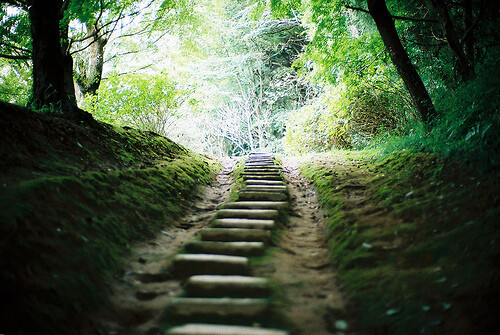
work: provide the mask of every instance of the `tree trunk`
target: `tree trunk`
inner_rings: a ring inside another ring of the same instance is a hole
[[[101,82],[104,62],[104,49],[108,41],[103,35],[98,32],[95,25],[90,26],[92,27],[87,27],[87,35],[92,36],[92,44],[89,46],[90,56],[87,64],[82,67],[77,74],[76,81],[80,96],[83,97],[87,95],[94,95],[96,94]]]
[[[464,10],[464,29],[465,33],[464,44],[464,51],[467,58],[474,69],[475,58],[474,53],[474,46],[475,42],[474,38],[473,19],[473,11],[472,0],[464,0],[463,4]]]
[[[436,115],[436,112],[429,95],[419,75],[410,60],[408,55],[401,42],[395,27],[393,20],[384,0],[367,0],[369,12],[375,22],[384,44],[388,51],[391,59],[409,92],[413,102],[417,109],[423,121],[428,125]]]
[[[31,22],[31,29],[33,49],[32,57],[33,61],[33,95],[31,103],[36,108],[57,104],[65,110],[71,106],[70,101],[67,96],[65,82],[64,58],[61,48],[61,43],[59,25],[62,18],[62,0],[33,0],[30,4],[29,14]]]
[[[438,19],[443,30],[448,44],[450,48],[457,58],[459,69],[464,81],[472,80],[475,76],[474,66],[471,64],[464,51],[462,44],[459,39],[456,32],[452,21],[449,15],[448,9],[446,5],[443,0],[430,0],[433,6],[437,12],[438,16]]]
[[[91,115],[76,106],[72,75],[72,58],[65,56],[64,46],[67,41],[67,30],[61,30],[60,24],[63,17],[63,0],[30,0],[29,5],[29,15],[31,23],[33,74],[33,95],[30,104],[35,108],[51,106],[62,111],[66,117],[77,120],[84,120],[90,123],[96,124]]]
[[[68,33],[69,29],[69,25],[67,24],[64,26],[60,25],[61,52],[63,56],[64,76],[64,84],[66,93],[69,100],[71,104],[75,106],[77,105],[75,89],[74,81],[73,77],[74,69],[74,65],[73,58],[70,52],[69,36]]]

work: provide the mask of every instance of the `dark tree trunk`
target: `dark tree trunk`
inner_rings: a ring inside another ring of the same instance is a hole
[[[30,18],[33,49],[32,55],[33,67],[33,94],[30,104],[35,108],[40,108],[46,106],[51,106],[62,111],[66,117],[77,120],[84,120],[90,123],[95,123],[91,115],[80,109],[76,105],[72,75],[73,71],[72,56],[67,57],[64,52],[67,41],[67,30],[60,26],[63,15],[63,0],[30,0],[29,5],[29,14]]]
[[[474,42],[473,15],[473,11],[472,0],[464,0],[463,4],[464,10],[464,28],[465,34],[464,43],[464,47],[465,54],[470,64],[474,67],[475,58],[474,53],[474,48],[475,40]]]
[[[441,25],[445,35],[448,44],[450,48],[457,58],[459,69],[464,81],[472,80],[475,76],[474,66],[467,57],[459,38],[458,37],[452,21],[449,15],[448,9],[446,5],[443,0],[430,0],[433,6],[437,12],[439,21]]]
[[[36,108],[56,104],[60,104],[64,110],[68,109],[71,105],[66,93],[65,78],[64,57],[62,52],[59,25],[62,18],[62,0],[33,0],[30,4],[29,13],[31,24],[31,29],[33,48],[33,90],[32,105]]]
[[[384,44],[388,51],[392,61],[410,93],[412,100],[416,107],[423,121],[428,125],[436,115],[436,112],[429,95],[419,75],[410,60],[408,55],[401,42],[395,27],[393,20],[384,0],[367,0],[369,11],[375,22]]]

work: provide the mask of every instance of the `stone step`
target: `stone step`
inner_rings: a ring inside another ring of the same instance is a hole
[[[224,325],[200,324],[195,323],[191,324],[187,324],[175,327],[170,329],[165,335],[289,335],[289,333],[285,331],[276,329],[269,329],[257,327],[242,326]]]
[[[179,254],[174,257],[172,272],[175,277],[179,278],[183,278],[195,275],[211,274],[218,275],[248,275],[250,272],[250,268],[248,258],[244,257],[212,254]]]
[[[264,180],[275,181],[279,181],[283,180],[282,176],[280,175],[254,175],[242,174],[243,178],[245,181],[248,180]]]
[[[226,218],[224,219],[218,219],[214,220],[213,227],[218,228],[236,228],[257,229],[273,229],[275,226],[275,220],[250,219],[232,218]]]
[[[288,207],[288,202],[265,201],[237,201],[235,202],[230,202],[223,205],[222,208],[233,209],[283,209]]]
[[[259,256],[263,254],[265,245],[263,242],[247,242],[243,241],[235,242],[225,242],[203,241],[192,241],[185,245],[185,250],[187,253],[210,254],[230,255],[237,256]]]
[[[262,168],[273,167],[277,167],[275,163],[274,165],[274,162],[248,162],[243,166],[248,167],[258,167]]]
[[[249,171],[259,172],[266,171],[272,171],[270,172],[281,171],[279,170],[281,169],[276,166],[257,167],[250,166],[245,168],[244,169],[244,170]]]
[[[281,175],[280,171],[252,171],[251,169],[249,170],[244,170],[243,174],[248,175],[260,175],[279,176]],[[259,170],[261,170],[260,168]]]
[[[268,168],[244,168],[243,174],[244,173],[281,173],[281,172],[278,168],[270,167]]]
[[[242,175],[244,180],[245,179],[255,179],[260,180],[258,179],[273,180],[282,180],[282,175],[279,173],[247,173],[245,172]]]
[[[279,218],[279,211],[272,209],[221,209],[217,211],[216,216],[218,218],[237,218],[258,219],[268,219],[275,220]]]
[[[242,201],[279,201],[283,201],[287,200],[287,194],[283,192],[270,191],[249,191],[243,190],[238,193],[238,199]]]
[[[246,163],[253,162],[273,162],[274,164],[274,158],[270,157],[253,157],[246,160]]]
[[[265,180],[250,179],[246,180],[246,186],[255,185],[285,185],[283,181]]]
[[[200,230],[201,239],[204,241],[233,242],[239,241],[256,242],[260,242],[269,243],[271,237],[271,233],[269,230],[257,229],[233,228],[205,228]]]
[[[262,316],[269,312],[269,300],[261,298],[209,298],[187,297],[173,297],[168,307],[168,314],[173,320],[177,317],[189,317],[193,318],[206,316],[224,318],[233,318],[237,317],[252,318]]]
[[[265,278],[260,277],[238,276],[203,275],[199,276],[192,276],[187,281],[184,289],[187,296],[192,297],[248,297],[252,298],[261,297],[270,297],[271,291],[268,280]]]
[[[273,153],[265,152],[251,152],[249,155],[249,157],[252,157],[265,155],[269,156],[274,157],[274,154]]]
[[[251,191],[268,191],[281,192],[285,192],[287,191],[287,187],[284,185],[248,185],[242,190]]]

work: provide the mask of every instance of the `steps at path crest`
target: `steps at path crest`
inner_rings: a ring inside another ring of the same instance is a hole
[[[242,275],[248,275],[250,271],[248,258],[239,256],[220,255],[210,254],[179,254],[174,257],[173,264],[173,268],[172,272],[175,277],[184,278],[192,275],[207,274]]]
[[[226,297],[220,298],[181,297],[180,297],[173,298],[169,306],[169,315],[174,318],[179,317],[190,317],[194,318],[206,316],[221,318],[221,317],[230,318],[247,318],[263,316],[269,311],[270,304],[268,299],[258,298],[230,298]]]
[[[264,255],[265,246],[270,243],[272,231],[288,206],[288,195],[287,188],[279,168],[275,163],[273,155],[265,153],[251,153],[245,163],[242,177],[247,185],[238,192],[238,200],[226,204],[218,210],[210,228],[204,228],[199,231],[199,239],[185,244],[184,254],[179,254],[174,257],[171,274],[184,281],[184,290],[182,295],[171,299],[166,309],[165,320],[175,323],[185,322],[185,324],[170,328],[165,334],[175,335],[288,335],[288,331],[277,329],[269,329],[258,326],[249,328],[249,324],[261,325],[277,318],[276,313],[271,306],[272,289],[267,278],[253,277],[248,257]]]
[[[277,209],[275,210],[282,209],[286,209],[288,206],[288,202],[266,201],[239,201],[235,202],[231,202],[226,204],[221,207],[224,209]]]
[[[224,219],[219,219],[215,220],[213,226],[216,228],[237,228],[258,229],[273,229],[275,226],[275,221],[273,220],[246,219],[234,218],[235,219],[228,218]]]
[[[173,328],[168,331],[167,335],[285,335],[289,334],[285,331],[273,329],[265,329],[258,327],[233,326],[223,325],[199,324],[187,324],[177,327]]]
[[[188,279],[185,286],[185,291],[187,296],[209,297],[249,297],[253,298],[260,297],[270,297],[271,291],[267,278],[244,276],[231,276],[209,275],[201,275],[199,276],[193,276]]]
[[[252,228],[254,229],[240,228],[205,228],[200,231],[201,239],[204,241],[210,241],[233,242],[239,241],[256,242],[260,242],[269,243],[271,236],[271,232],[268,230],[260,229]]]
[[[265,245],[263,242],[225,242],[203,241],[193,241],[185,245],[185,250],[187,253],[202,254],[216,254],[223,255],[242,256],[246,257],[255,256],[259,256],[263,254]]]
[[[266,219],[277,220],[279,217],[279,213],[277,210],[269,209],[220,209],[216,214],[216,218],[236,218],[259,219]]]

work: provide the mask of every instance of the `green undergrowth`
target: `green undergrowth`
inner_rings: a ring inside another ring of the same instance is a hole
[[[333,153],[302,166],[303,175],[314,182],[328,216],[328,231],[332,257],[350,294],[352,306],[357,311],[358,327],[372,334],[495,334],[499,326],[496,314],[496,303],[499,297],[499,276],[497,267],[500,254],[498,220],[500,216],[500,186],[498,173],[472,167],[442,156],[418,151],[403,150],[379,156],[373,151]]]
[[[229,201],[236,201],[238,198],[238,192],[245,187],[245,182],[243,176],[244,169],[245,165],[245,162],[248,157],[243,157],[236,163],[234,168],[231,174],[231,176],[233,180],[233,185],[231,188],[230,198]]]
[[[0,170],[0,231],[1,299],[0,333],[13,334],[74,334],[86,323],[89,313],[106,303],[111,278],[119,269],[124,256],[128,253],[133,242],[151,237],[175,218],[181,215],[195,194],[198,186],[211,182],[218,165],[206,157],[196,155],[167,139],[153,133],[142,132],[132,129],[117,128],[104,124],[77,124],[17,107],[1,104],[0,123],[3,129]]]

